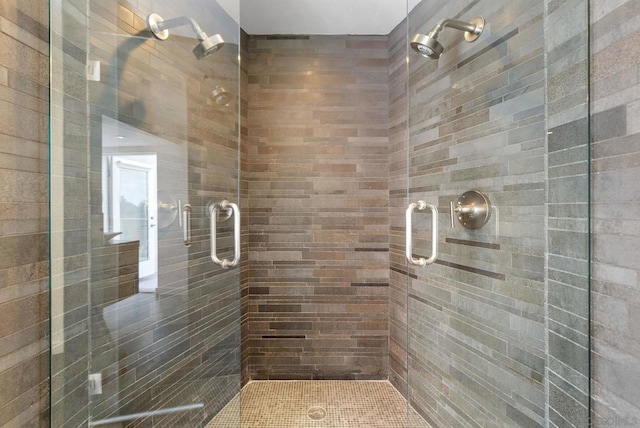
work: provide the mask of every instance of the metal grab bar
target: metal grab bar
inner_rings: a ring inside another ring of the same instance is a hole
[[[224,268],[236,267],[240,259],[240,212],[237,205],[226,200],[223,200],[222,202],[211,205],[210,212],[211,244],[211,258],[213,262]],[[217,255],[217,221],[218,213],[220,209],[227,210],[231,210],[234,217],[234,256],[233,260],[224,259],[220,260]]]
[[[434,263],[437,257],[438,245],[438,210],[436,206],[421,200],[416,203],[410,203],[406,211],[406,257],[409,263],[418,266],[425,266]],[[421,257],[417,259],[413,258],[412,229],[412,215],[416,207],[420,212],[428,207],[432,213],[432,253],[430,257],[426,259]]]
[[[183,237],[184,245],[188,247],[191,245],[191,218],[192,208],[190,204],[185,204],[182,208],[182,220],[181,224],[183,228]]]

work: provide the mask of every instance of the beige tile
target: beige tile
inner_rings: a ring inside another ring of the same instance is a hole
[[[319,427],[362,428],[376,427],[385,428],[426,428],[430,427],[419,415],[407,407],[406,401],[388,381],[253,381],[246,385],[238,396],[210,421],[206,428],[290,428]]]

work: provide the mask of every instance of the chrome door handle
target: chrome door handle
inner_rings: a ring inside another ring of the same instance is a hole
[[[416,203],[410,203],[406,211],[406,258],[411,265],[424,266],[434,263],[437,257],[438,245],[438,210],[436,206],[421,200]],[[417,209],[421,211],[427,208],[431,209],[432,215],[432,253],[430,257],[426,259],[421,257],[417,259],[413,258],[412,237],[412,218],[414,210]]]
[[[211,237],[211,258],[213,262],[224,268],[236,267],[240,259],[240,212],[237,205],[226,200],[223,200],[222,202],[211,205],[210,219]],[[217,255],[217,224],[218,212],[221,210],[230,210],[234,218],[234,258],[230,261],[227,259],[219,259]]]
[[[182,208],[182,217],[183,237],[184,245],[188,247],[191,245],[191,218],[192,208],[190,204],[185,204]]]

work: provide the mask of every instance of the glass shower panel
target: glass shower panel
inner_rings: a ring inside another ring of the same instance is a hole
[[[434,263],[424,266],[408,265],[408,394],[410,405],[435,427],[514,426],[588,426],[589,401],[588,312],[588,134],[586,124],[587,76],[584,72],[588,15],[578,2],[558,7],[527,0],[482,0],[473,2],[422,0],[409,14],[409,41],[418,33],[422,52],[409,51],[409,82],[408,203],[434,204],[438,209],[438,254]],[[416,205],[412,217],[413,259],[432,256],[432,214]],[[473,17],[484,17],[484,29],[477,41],[462,24],[476,25],[482,21]],[[560,21],[570,15],[575,23],[571,32],[559,31]],[[437,24],[446,18],[462,22],[438,29]]]
[[[239,202],[239,29],[236,4],[194,1],[135,2],[123,0],[56,1],[51,2],[52,66],[51,185],[52,207],[52,426],[202,426],[240,392],[240,291],[238,270],[219,267],[211,259],[210,207],[224,200]],[[234,251],[234,219],[218,218],[217,256],[230,258]],[[157,14],[156,23],[183,17],[158,38],[148,28],[147,16]],[[223,39],[226,44],[214,47],[206,44]]]

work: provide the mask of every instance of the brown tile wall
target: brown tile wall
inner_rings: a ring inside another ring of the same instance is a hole
[[[48,426],[48,375],[49,371],[48,340],[48,89],[49,38],[47,2],[29,2],[11,0],[0,2],[0,386],[0,427],[27,427]]]
[[[297,36],[293,37],[251,37],[249,44],[249,143],[248,147],[249,247],[247,329],[249,378],[256,379],[382,379],[387,377],[389,271],[388,266],[388,44],[387,37]]]

